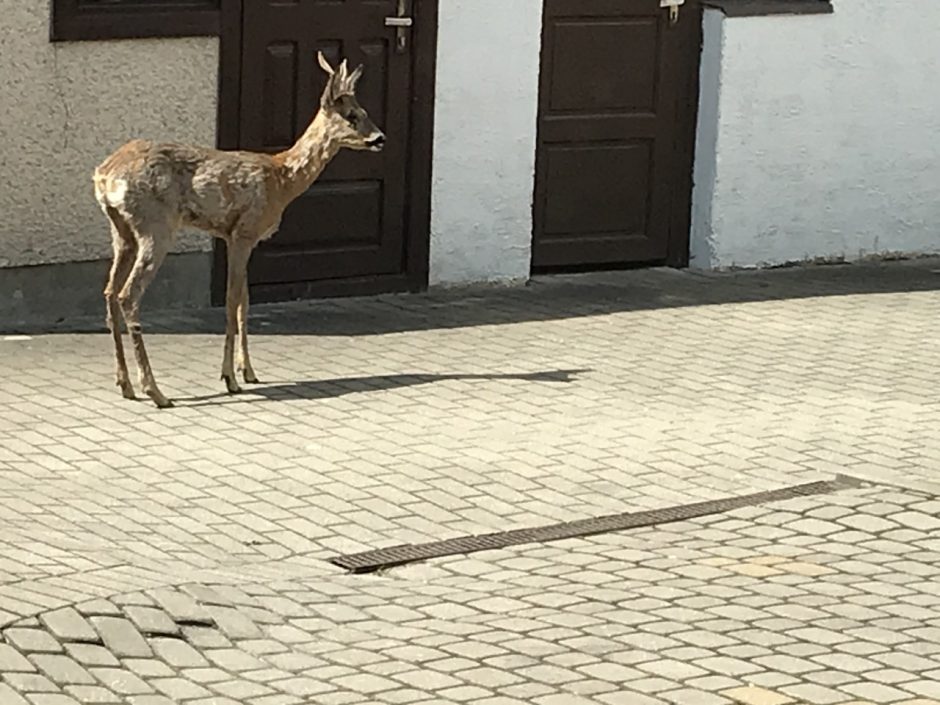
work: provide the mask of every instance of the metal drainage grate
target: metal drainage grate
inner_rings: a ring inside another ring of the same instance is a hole
[[[701,502],[662,509],[612,515],[540,527],[449,539],[421,544],[403,545],[332,557],[329,561],[333,564],[354,573],[367,573],[404,564],[448,556],[502,548],[521,544],[546,542],[645,527],[727,512],[732,510],[800,497],[833,493],[844,489],[860,487],[863,483],[856,478],[840,475],[833,480],[813,482],[782,489],[760,492],[742,496]]]

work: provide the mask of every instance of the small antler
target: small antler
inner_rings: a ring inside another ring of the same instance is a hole
[[[330,65],[322,51],[318,51],[318,61],[321,68],[331,76],[335,73],[334,69]]]
[[[331,76],[329,90],[330,94],[334,99],[342,95],[346,94],[350,95],[354,94],[356,86],[363,73],[364,68],[362,64],[358,65],[356,69],[349,73],[348,64],[348,60],[344,59],[335,71],[321,51],[318,51],[318,61],[322,69]]]

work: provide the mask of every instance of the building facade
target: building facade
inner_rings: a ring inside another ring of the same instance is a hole
[[[675,17],[656,0],[349,0],[341,4],[258,0],[189,0],[181,2],[64,0],[2,0],[4,24],[0,44],[0,140],[5,148],[0,173],[0,320],[62,317],[98,311],[110,250],[108,227],[92,197],[91,171],[110,151],[131,137],[199,143],[229,149],[277,150],[288,145],[310,121],[322,82],[315,51],[366,65],[359,99],[391,138],[383,155],[342,154],[288,212],[281,232],[254,254],[249,275],[254,300],[381,292],[481,283],[519,283],[535,272],[640,264],[724,268],[940,252],[940,97],[930,87],[940,65],[929,28],[940,25],[940,7],[858,0],[685,0]],[[220,299],[224,255],[207,236],[186,232],[148,294],[148,306],[197,305]]]

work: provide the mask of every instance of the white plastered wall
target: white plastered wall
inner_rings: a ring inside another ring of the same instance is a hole
[[[0,38],[0,142],[3,148],[0,171],[0,267],[100,259],[111,255],[109,227],[93,199],[91,171],[110,151],[131,137],[192,141],[213,146],[215,140],[218,57],[217,40],[209,38],[91,42],[54,44],[49,41],[49,0],[0,0],[3,27]],[[176,251],[209,249],[206,237],[183,235]]]
[[[940,23],[940,3],[886,3],[881,0],[834,0],[835,14],[821,15],[724,18],[718,10],[706,11],[692,235],[692,266],[705,268],[771,265],[817,259],[850,260],[888,254],[913,255],[940,251],[940,91],[935,87],[940,68],[937,34]]]
[[[430,285],[489,282],[497,283],[526,280],[530,270],[542,5],[542,0],[440,0],[437,70],[430,257]]]

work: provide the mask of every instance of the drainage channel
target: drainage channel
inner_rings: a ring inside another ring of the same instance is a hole
[[[768,491],[659,509],[611,515],[539,527],[455,538],[419,544],[409,544],[331,557],[329,562],[352,573],[369,573],[396,566],[432,559],[532,543],[541,543],[659,525],[728,512],[737,509],[802,497],[834,493],[842,490],[861,487],[865,483],[853,477],[838,475],[835,479],[809,483]]]

